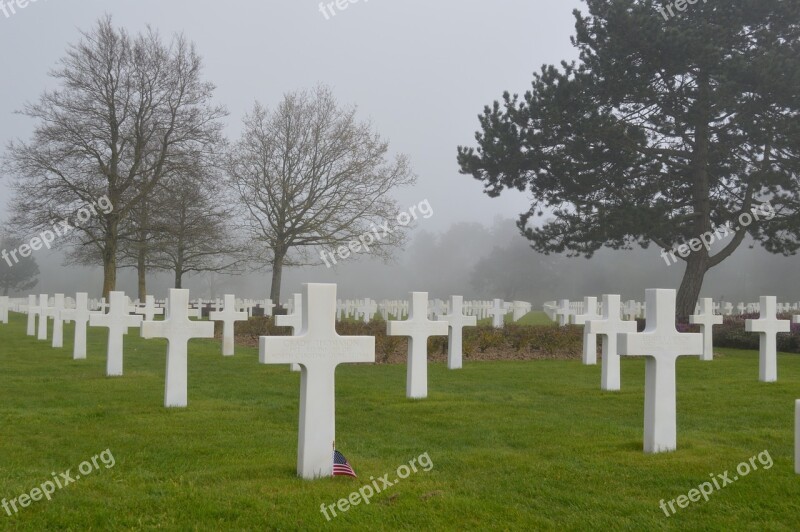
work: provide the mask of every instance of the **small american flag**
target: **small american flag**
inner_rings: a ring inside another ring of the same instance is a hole
[[[348,476],[357,477],[357,476],[345,457],[338,451],[334,449],[333,460],[333,476]]]

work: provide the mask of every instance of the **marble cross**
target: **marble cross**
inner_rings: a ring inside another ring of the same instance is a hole
[[[760,336],[759,366],[760,382],[777,382],[777,333],[783,333],[790,332],[791,325],[790,320],[779,320],[776,316],[776,296],[760,296],[760,319],[745,319],[745,331],[750,332],[757,332]]]
[[[27,316],[27,336],[36,336],[36,321],[38,315],[41,320],[41,307],[37,306],[37,295],[28,295]]]
[[[633,321],[625,321],[621,319],[621,308],[620,295],[603,295],[602,299],[603,307],[602,319],[590,320],[585,326],[590,333],[601,336],[602,352],[601,389],[608,391],[618,391],[620,387],[620,359],[617,340],[620,333],[637,333],[637,323]]]
[[[448,369],[458,369],[462,368],[463,351],[462,346],[463,327],[468,326],[473,327],[477,325],[477,317],[473,316],[465,316],[463,313],[463,296],[452,296],[449,304],[450,313],[445,315],[438,315],[438,321],[447,321],[448,329]]]
[[[310,479],[333,476],[333,443],[335,439],[335,370],[338,365],[344,363],[371,363],[375,361],[375,337],[339,336],[335,328],[336,304],[336,284],[305,284],[302,301],[303,327],[298,336],[272,336],[260,338],[259,361],[264,364],[276,364],[297,363],[301,365],[300,409],[297,470],[300,477]]]
[[[123,376],[123,353],[124,337],[130,327],[139,327],[142,320],[141,316],[128,314],[128,297],[121,291],[116,292],[110,292],[109,299],[109,310],[107,314],[91,314],[89,320],[90,327],[108,327],[107,360],[106,376]]]
[[[86,328],[91,315],[97,314],[101,314],[100,310],[96,312],[89,310],[88,297],[88,293],[76,293],[76,308],[63,310],[61,313],[61,319],[66,322],[74,321],[75,325],[73,355],[74,360],[86,359],[86,343],[87,333]]]
[[[492,317],[492,326],[495,328],[504,328],[504,319],[506,312],[504,305],[504,301],[501,299],[494,299],[493,303],[493,307],[489,311],[489,313]]]
[[[407,386],[406,393],[408,398],[427,398],[427,341],[430,336],[448,335],[448,322],[443,322],[430,321],[427,316],[428,298],[427,292],[412,292],[408,319],[404,321],[387,321],[387,336],[408,336]]]
[[[234,355],[235,330],[234,325],[236,321],[247,321],[247,312],[236,312],[235,295],[224,295],[224,310],[217,310],[209,313],[209,319],[212,321],[223,321],[223,356],[230,356]]]
[[[153,321],[156,315],[164,315],[164,309],[156,306],[154,296],[148,294],[145,299],[145,303],[144,307],[139,307],[135,310],[135,314],[142,315],[143,317],[143,321]]]
[[[194,338],[214,338],[214,323],[207,321],[190,321],[189,316],[189,290],[183,289],[170,289],[168,317],[162,321],[146,321],[141,324],[141,336],[146,339],[159,338],[166,338],[168,342],[165,387],[165,407],[186,407],[188,403],[188,341]]]
[[[676,362],[678,357],[687,355],[700,356],[703,352],[703,336],[698,333],[678,333],[675,324],[676,291],[664,289],[647,289],[646,294],[646,327],[642,333],[619,333],[618,338],[620,355],[646,356],[644,431],[644,452],[649,453],[667,452],[677,449]]]
[[[723,324],[723,316],[714,314],[713,302],[712,298],[704,298],[700,300],[700,308],[699,313],[688,317],[690,324],[700,325],[701,332],[704,338],[704,351],[701,360],[705,361],[709,361],[713,360],[713,326]]]
[[[600,319],[600,315],[597,312],[597,297],[584,297],[584,314],[579,314],[574,316],[574,324],[580,325],[584,325],[583,334],[583,348],[582,361],[584,365],[596,365],[597,361],[597,354],[596,335],[590,332],[589,328],[585,326],[589,321]]]
[[[39,316],[38,333],[37,340],[47,340],[48,336],[48,318],[53,315],[54,307],[49,306],[48,294],[41,294],[39,301]]]
[[[65,309],[65,301],[64,294],[54,294],[54,304],[50,312],[54,319],[53,327],[52,346],[54,348],[63,348],[63,322],[61,318],[61,314]]]

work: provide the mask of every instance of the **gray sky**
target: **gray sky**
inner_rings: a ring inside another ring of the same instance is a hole
[[[532,72],[541,65],[575,55],[568,40],[573,28],[572,10],[579,1],[505,0],[487,2],[446,0],[362,1],[326,19],[315,0],[286,0],[209,2],[192,0],[158,1],[39,0],[7,18],[0,14],[0,64],[5,82],[0,85],[0,142],[3,150],[11,138],[28,138],[35,124],[25,117],[13,114],[27,101],[33,100],[52,83],[46,74],[64,54],[66,46],[79,40],[78,30],[88,28],[105,13],[112,14],[115,24],[135,33],[150,24],[166,36],[182,31],[194,42],[205,61],[205,78],[217,84],[216,99],[230,110],[227,133],[231,139],[239,135],[241,119],[257,99],[268,106],[275,105],[286,91],[311,87],[321,82],[330,85],[342,104],[357,104],[360,118],[371,120],[379,133],[390,140],[391,151],[409,154],[419,182],[415,186],[396,193],[401,206],[411,206],[427,198],[436,214],[420,223],[420,229],[439,233],[458,221],[477,221],[489,225],[495,216],[512,217],[525,210],[528,202],[522,193],[491,200],[482,193],[481,183],[457,173],[456,145],[472,143],[479,112],[506,89],[524,91],[529,87]],[[44,273],[38,289],[56,291],[64,278],[58,259],[40,252],[36,256]],[[0,180],[0,218],[5,218],[9,196],[6,179]],[[83,272],[76,281],[95,292],[97,272]],[[288,274],[286,293],[297,288],[302,279]],[[252,288],[266,290],[266,279],[256,279]],[[122,275],[122,289],[134,289],[127,276]],[[332,278],[346,276],[347,264]]]
[[[357,104],[360,118],[372,120],[376,130],[390,141],[392,152],[409,154],[419,183],[396,194],[402,208],[428,199],[435,215],[419,223],[411,243],[391,266],[377,261],[350,261],[333,271],[322,268],[284,271],[284,299],[304,282],[338,282],[343,297],[404,297],[409,290],[427,290],[443,298],[457,291],[468,297],[516,297],[537,301],[612,291],[642,300],[644,287],[677,287],[683,268],[679,265],[665,267],[655,248],[630,254],[608,252],[591,261],[580,259],[553,267],[571,273],[537,284],[538,270],[546,260],[530,251],[509,220],[528,209],[529,199],[523,194],[506,193],[496,200],[483,195],[481,183],[457,173],[456,146],[473,145],[478,113],[505,91],[524,92],[539,66],[576,58],[568,37],[574,32],[573,9],[583,7],[579,0],[435,0],[361,0],[326,20],[320,11],[318,0],[203,1],[37,0],[7,19],[0,13],[0,152],[11,138],[28,138],[35,124],[14,112],[52,83],[47,74],[71,43],[78,42],[78,29],[87,29],[108,12],[116,24],[136,33],[149,24],[166,36],[182,31],[194,42],[205,61],[205,78],[217,85],[216,99],[229,109],[227,135],[236,139],[242,118],[256,100],[273,107],[285,92],[325,83],[332,87],[341,104]],[[795,261],[742,247],[730,260],[707,276],[705,296],[757,299],[758,291],[771,289],[777,295],[800,297],[797,281]],[[35,256],[43,272],[36,292],[87,290],[96,295],[100,288],[100,269],[63,269],[58,256],[38,252]],[[235,291],[240,296],[267,297],[269,281],[268,272],[234,279],[194,278],[185,283],[197,295]],[[480,261],[488,276],[516,275],[518,283],[502,287],[480,289],[473,281]],[[168,274],[150,280],[150,291],[163,297],[172,280]],[[133,294],[136,286],[133,274],[122,272],[118,288]],[[0,179],[0,219],[5,217],[9,196],[5,179]],[[480,236],[472,236],[459,222],[477,222],[486,228]],[[441,236],[455,227],[459,236],[445,242]]]
[[[509,216],[525,210],[524,194],[492,200],[482,194],[480,183],[457,173],[456,145],[472,143],[479,112],[506,89],[527,90],[533,71],[541,65],[575,55],[568,41],[573,28],[572,9],[580,4],[574,0],[494,0],[490,2],[443,0],[373,0],[354,4],[326,21],[316,0],[216,1],[107,1],[39,0],[7,19],[0,12],[0,60],[4,82],[0,88],[0,138],[3,148],[12,137],[27,138],[33,125],[28,118],[12,114],[27,100],[35,99],[50,82],[46,74],[64,54],[65,46],[78,40],[78,30],[87,28],[106,12],[113,15],[115,24],[136,32],[149,24],[165,35],[183,31],[195,43],[205,60],[205,77],[217,85],[216,99],[230,110],[228,133],[232,138],[239,134],[241,119],[256,99],[271,107],[288,91],[311,87],[320,82],[330,85],[342,103],[357,104],[361,118],[372,120],[378,132],[390,140],[392,151],[410,155],[419,184],[396,195],[403,206],[428,198],[437,214],[425,222],[426,228],[440,231],[456,221],[481,219],[488,222],[497,214]],[[3,193],[2,216],[6,211],[7,191]]]

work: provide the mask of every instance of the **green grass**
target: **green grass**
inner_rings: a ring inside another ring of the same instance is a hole
[[[793,407],[800,394],[800,357],[780,355],[778,384],[758,383],[758,353],[728,350],[710,364],[689,357],[678,362],[678,452],[649,456],[642,453],[643,360],[623,359],[621,393],[600,391],[600,368],[569,361],[469,362],[460,371],[449,371],[441,364],[429,365],[429,399],[414,402],[405,398],[405,366],[345,364],[337,372],[337,444],[361,477],[306,481],[295,478],[299,377],[285,366],[259,366],[255,349],[240,349],[234,358],[222,358],[217,341],[196,340],[190,344],[188,409],[163,409],[165,341],[144,341],[133,332],[126,337],[125,377],[104,378],[104,329],[90,330],[88,361],[71,361],[71,328],[67,327],[64,350],[25,336],[24,315],[12,314],[12,323],[0,329],[0,497],[14,498],[69,468],[74,476],[79,463],[110,448],[116,466],[98,470],[10,517],[0,512],[0,528],[12,530],[91,530],[160,528],[169,530],[268,529],[293,530],[474,530],[589,529],[796,530],[800,519],[800,479],[793,472]],[[668,518],[658,507],[660,499],[672,499],[767,449],[775,466],[758,470]],[[427,452],[434,466],[429,472],[420,471],[327,523],[319,505],[331,504],[386,473],[396,479],[396,468]]]

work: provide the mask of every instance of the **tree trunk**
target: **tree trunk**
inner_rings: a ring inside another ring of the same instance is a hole
[[[678,320],[682,322],[688,322],[688,317],[693,314],[701,291],[705,273],[708,271],[708,259],[699,253],[694,253],[689,256],[683,278],[677,294],[676,312]]]
[[[144,247],[140,247],[138,251],[137,263],[138,283],[138,297],[140,302],[144,302],[146,298],[146,252]]]
[[[698,236],[711,232],[711,211],[710,188],[708,169],[709,162],[710,112],[710,87],[707,73],[701,72],[698,79],[699,95],[692,114],[696,115],[695,138],[695,147],[691,163],[691,175],[693,187],[693,204],[694,210],[693,233]],[[696,304],[701,291],[704,277],[710,266],[709,251],[705,248],[691,251],[687,259],[684,275],[677,295],[676,310],[678,321],[688,322],[688,317],[694,313]]]
[[[174,288],[177,289],[181,289],[182,287],[182,273],[180,268],[176,267],[175,272],[175,277]]]
[[[103,253],[104,271],[103,288],[102,293],[107,302],[110,300],[110,292],[116,290],[117,259],[116,255],[117,247],[116,235],[108,235],[106,239],[105,248]]]
[[[285,253],[276,251],[272,267],[272,280],[271,284],[270,297],[272,301],[276,306],[276,309],[282,309],[280,297],[281,297],[281,284],[283,263],[285,255]]]

